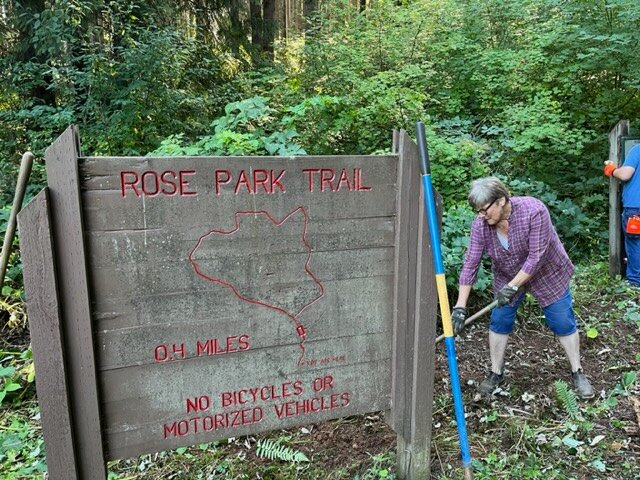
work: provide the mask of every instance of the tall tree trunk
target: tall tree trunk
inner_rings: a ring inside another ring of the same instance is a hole
[[[18,47],[16,51],[16,58],[17,62],[33,62],[45,66],[47,59],[43,53],[36,50],[34,43],[34,36],[33,25],[31,21],[36,15],[40,15],[45,9],[45,0],[25,0],[27,1],[16,2],[16,18],[21,19],[17,22],[18,30]],[[43,82],[36,85],[33,81],[30,90],[27,95],[38,100],[40,104],[55,106],[55,93],[51,90],[47,89],[46,85],[52,83],[51,75],[43,72]]]
[[[256,48],[262,49],[263,43],[263,25],[262,4],[262,0],[250,0],[249,4],[251,35],[251,43]]]
[[[276,11],[276,0],[263,0],[263,27],[264,25],[263,34],[263,42],[262,47],[263,51],[272,54],[274,50],[275,35],[277,30]]]
[[[240,51],[240,46],[243,42],[244,31],[240,17],[240,2],[234,1],[229,3],[229,11],[230,27],[229,36],[232,51],[237,57]]]

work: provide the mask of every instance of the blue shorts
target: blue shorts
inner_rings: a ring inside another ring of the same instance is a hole
[[[572,306],[572,298],[570,290],[568,288],[563,296],[555,302],[542,309],[544,313],[546,321],[551,330],[558,336],[565,336],[573,334],[577,331],[577,327],[576,320]],[[509,334],[512,332],[518,308],[524,300],[525,295],[521,294],[514,304],[495,308],[491,315],[490,330],[499,334]]]

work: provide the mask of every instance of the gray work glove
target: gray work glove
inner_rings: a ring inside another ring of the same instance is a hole
[[[497,293],[496,299],[498,302],[498,307],[500,307],[511,303],[518,291],[518,287],[507,284]]]
[[[453,325],[454,335],[458,335],[462,332],[464,328],[464,324],[467,317],[467,309],[463,307],[456,307],[452,309],[451,317]]]

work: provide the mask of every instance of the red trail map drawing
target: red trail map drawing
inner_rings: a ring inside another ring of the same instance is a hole
[[[241,211],[234,214],[235,227],[229,230],[212,230],[201,236],[189,255],[189,260],[196,274],[206,281],[218,284],[228,289],[242,301],[267,308],[285,315],[292,323],[298,336],[301,352],[298,365],[303,363],[307,330],[300,320],[302,313],[324,296],[324,287],[310,268],[312,248],[307,239],[308,215],[303,206],[299,206],[278,221],[268,211]],[[299,223],[302,216],[302,227]]]

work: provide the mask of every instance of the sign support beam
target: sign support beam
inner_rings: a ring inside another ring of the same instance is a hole
[[[25,279],[38,279],[25,282],[26,295],[29,302],[29,327],[36,373],[36,385],[46,452],[49,479],[79,480],[76,465],[76,452],[73,444],[72,425],[62,332],[57,283],[54,270],[53,248],[48,205],[48,189],[44,188],[18,215],[21,238],[21,255]]]
[[[57,277],[64,280],[64,285],[59,291],[63,335],[67,360],[74,439],[79,475],[83,480],[104,479],[106,474],[101,428],[93,334],[86,264],[83,221],[78,171],[78,161],[80,144],[77,126],[71,126],[46,150],[45,157],[51,202],[52,229],[55,240],[53,246]]]

